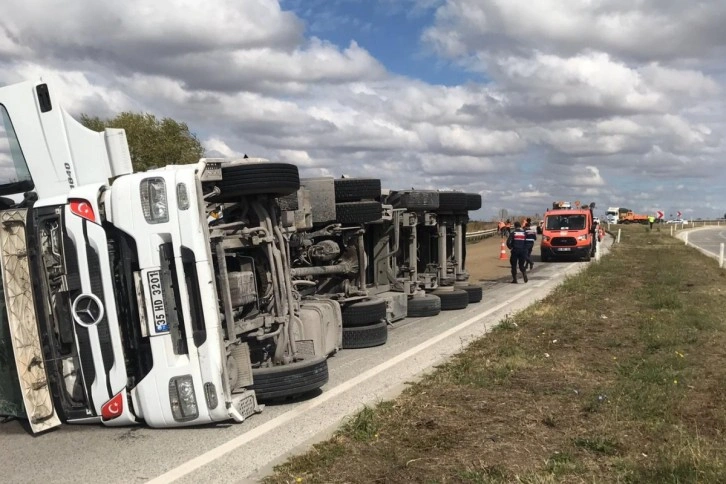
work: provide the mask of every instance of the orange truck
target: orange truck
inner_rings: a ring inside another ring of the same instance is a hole
[[[591,207],[581,208],[554,208],[545,212],[541,241],[541,260],[545,262],[566,257],[582,259],[589,261],[595,254],[597,230],[597,225],[593,220],[593,215]]]
[[[648,215],[637,214],[632,211],[625,212],[621,212],[619,215],[619,219],[618,223],[625,224],[637,223],[646,224],[648,223]]]

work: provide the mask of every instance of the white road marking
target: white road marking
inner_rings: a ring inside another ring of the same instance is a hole
[[[254,428],[180,465],[149,481],[150,484],[158,484],[172,482],[186,476],[200,468],[277,428],[287,423],[308,411],[315,408],[418,353],[477,322],[522,298],[534,290],[534,288],[527,288],[501,303],[470,318],[456,326],[408,350],[325,392],[316,398]],[[570,264],[547,280],[533,286],[538,288],[568,273],[576,264]]]

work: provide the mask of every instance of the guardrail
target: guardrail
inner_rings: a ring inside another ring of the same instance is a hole
[[[497,230],[496,228],[490,229],[472,232],[466,234],[466,242],[469,243],[474,242],[493,236],[497,234]]]

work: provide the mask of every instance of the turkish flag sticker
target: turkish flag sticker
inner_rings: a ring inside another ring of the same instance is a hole
[[[120,416],[123,412],[123,399],[122,392],[120,392],[102,406],[101,412],[103,420],[106,421],[114,419]]]

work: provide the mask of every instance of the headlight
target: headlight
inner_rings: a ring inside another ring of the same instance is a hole
[[[583,234],[585,235],[579,235],[577,238],[577,240],[587,240],[588,238],[588,234]]]
[[[165,182],[163,178],[156,177],[154,178],[147,178],[141,181],[140,188],[140,195],[142,207],[146,221],[151,224],[164,223],[168,222],[169,216]]]
[[[199,413],[191,374],[172,378],[169,383],[169,393],[170,403],[174,419],[178,421],[187,421],[196,419]]]
[[[546,242],[549,242],[551,238],[550,236],[543,236],[543,240]]]

